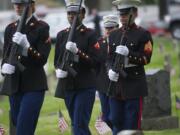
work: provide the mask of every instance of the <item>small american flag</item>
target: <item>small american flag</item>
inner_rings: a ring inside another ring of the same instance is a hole
[[[97,131],[99,134],[100,135],[104,135],[110,132],[111,132],[111,130],[109,126],[100,118],[102,117],[98,117],[95,123],[95,127]]]
[[[180,109],[180,98],[178,96],[174,97],[176,98],[176,109]]]
[[[5,129],[2,127],[0,127],[0,135],[4,135],[5,133]]]
[[[59,117],[58,126],[61,133],[62,133],[68,129],[68,125],[65,119],[64,118],[64,117],[61,111],[59,111]]]

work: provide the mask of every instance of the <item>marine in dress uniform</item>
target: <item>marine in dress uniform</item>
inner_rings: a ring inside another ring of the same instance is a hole
[[[110,127],[112,127],[111,123],[109,119],[109,115],[110,111],[109,106],[109,97],[106,95],[108,88],[109,81],[108,76],[108,69],[109,67],[107,62],[106,64],[106,60],[108,56],[109,50],[109,37],[108,37],[110,33],[111,32],[119,27],[119,17],[116,15],[105,15],[107,16],[103,16],[103,25],[105,30],[104,30],[105,32],[103,37],[98,40],[100,41],[98,41],[100,45],[101,51],[101,66],[99,67],[100,69],[97,78],[97,89],[99,92],[100,101],[101,105],[102,115],[102,120],[106,122],[109,126]]]
[[[124,77],[120,74],[114,71],[113,68],[109,69],[108,75],[110,80],[116,82],[116,86],[111,90],[113,94],[111,95],[110,102],[110,119],[113,126],[113,135],[116,135],[119,131],[127,129],[138,129],[140,128],[142,108],[142,98],[148,95],[146,78],[145,74],[144,65],[150,63],[152,53],[153,43],[151,35],[148,31],[141,27],[136,25],[134,21],[137,16],[137,4],[141,2],[138,0],[116,0],[112,3],[116,5],[118,10],[120,14],[120,20],[123,26],[118,29],[112,32],[109,37],[110,52],[109,54],[108,63],[113,66],[115,55],[120,55],[125,57],[123,70],[127,73],[127,77]],[[132,16],[130,24],[126,30],[127,23],[129,19],[130,13]],[[121,38],[125,30],[127,31],[126,32],[122,43]]]
[[[10,110],[12,121],[16,128],[16,135],[34,135],[39,115],[40,110],[43,103],[45,91],[48,89],[46,75],[43,67],[46,63],[50,50],[49,26],[44,22],[40,20],[36,17],[34,13],[35,7],[35,0],[32,0],[32,3],[30,5],[28,17],[25,27],[23,29],[22,33],[16,31],[20,19],[8,25],[5,30],[4,43],[3,55],[2,66],[2,74],[15,74],[16,71],[20,72],[19,78],[15,77],[14,79],[19,79],[18,87],[19,87],[18,91],[14,94],[9,96],[10,106]],[[25,70],[21,71],[15,66],[8,63],[8,60],[13,42],[17,44],[14,45],[20,46],[23,50],[21,55],[16,56],[19,62],[25,66]],[[18,16],[21,16],[22,10],[24,7],[24,3],[28,1],[24,0],[12,0],[13,5],[16,12]],[[11,80],[14,81],[16,80]]]
[[[99,43],[97,42],[97,38],[94,30],[87,28],[82,22],[85,15],[85,9],[86,8],[82,7],[78,16],[78,22],[73,39],[73,41],[67,41],[69,33],[71,27],[65,29],[59,32],[57,36],[57,41],[55,49],[55,56],[54,63],[56,70],[56,76],[59,80],[59,86],[57,90],[56,88],[56,93],[61,93],[61,91],[64,91],[64,99],[71,121],[73,132],[74,135],[89,135],[91,134],[88,126],[90,119],[95,98],[96,74],[96,68],[99,60],[98,53],[100,49]],[[80,1],[70,0],[72,1],[66,1],[67,13],[67,18],[71,26],[73,20],[78,11]],[[65,69],[60,69],[58,65],[61,65],[63,60],[63,54],[65,49],[69,51],[70,55],[70,60],[69,64],[78,74],[74,77]],[[62,98],[60,95],[57,94],[54,96]],[[58,60],[59,57],[59,62]]]

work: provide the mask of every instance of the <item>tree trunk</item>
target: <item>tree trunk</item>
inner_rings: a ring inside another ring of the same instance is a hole
[[[168,14],[169,12],[169,0],[159,0],[159,18],[160,20],[164,20],[164,16]]]
[[[88,7],[89,11],[90,15],[92,10],[93,9],[99,9],[100,7],[100,0],[85,0],[85,5]]]

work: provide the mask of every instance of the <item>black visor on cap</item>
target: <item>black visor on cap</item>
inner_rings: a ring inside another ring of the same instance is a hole
[[[71,6],[68,6],[67,8],[67,12],[74,12],[78,13],[79,11],[79,6],[73,6],[75,7]],[[86,9],[83,7],[81,7],[80,10],[81,13],[85,14],[86,13]]]
[[[129,13],[131,9],[132,8],[126,8],[124,9],[119,9],[120,16],[121,15],[125,15],[129,14]]]
[[[10,1],[14,4],[19,4],[30,3],[28,2],[34,3],[36,1],[34,0],[29,1],[31,0],[12,0]]]
[[[131,7],[129,8],[119,9],[120,16],[121,15],[126,15],[130,13],[130,12],[132,8],[133,13],[137,8],[135,7]]]

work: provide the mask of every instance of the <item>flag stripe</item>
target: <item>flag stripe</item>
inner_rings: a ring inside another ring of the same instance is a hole
[[[66,121],[63,116],[62,112],[60,110],[59,113],[59,117],[58,126],[61,133],[62,133],[68,129],[68,125]]]
[[[64,132],[68,127],[68,126],[64,118],[59,118],[59,128],[61,132]]]
[[[105,134],[111,131],[111,129],[109,127],[101,118],[97,118],[97,119],[95,123],[95,127],[98,133],[101,135]]]
[[[4,135],[5,133],[5,129],[2,127],[0,127],[0,135]]]

